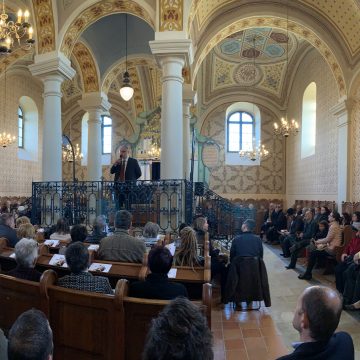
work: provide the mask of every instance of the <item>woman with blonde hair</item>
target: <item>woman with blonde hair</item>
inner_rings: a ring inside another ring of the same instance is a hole
[[[22,223],[17,230],[17,237],[20,239],[24,238],[33,239],[35,238],[35,229],[33,225],[29,223]]]
[[[30,219],[26,216],[21,216],[17,218],[15,222],[15,227],[17,228],[21,228],[19,227],[23,224],[31,224]]]
[[[197,266],[204,266],[204,259],[198,255],[197,250],[198,252],[198,246],[196,234],[194,230],[190,227],[186,227],[181,230],[180,234],[180,238],[181,242],[175,253],[174,258],[174,266],[188,266],[192,267]]]

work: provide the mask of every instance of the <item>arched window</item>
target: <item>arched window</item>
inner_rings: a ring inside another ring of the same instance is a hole
[[[246,158],[242,158],[238,155],[240,150],[246,150],[244,151],[252,150],[254,144],[258,144],[261,139],[261,116],[260,109],[255,104],[246,102],[237,102],[228,107],[225,118],[225,142],[226,146],[225,159],[225,165],[244,165],[249,166],[260,165],[260,160],[252,161]]]
[[[19,105],[18,110],[18,147],[20,148],[24,148],[24,117],[22,108]]]
[[[301,126],[302,130],[301,147],[301,158],[305,158],[311,156],[315,154],[316,134],[316,83],[312,81],[307,87],[304,92],[303,98],[302,113],[302,122]]]
[[[112,119],[108,116],[104,115],[103,117],[102,115],[102,153],[105,154],[111,154],[112,142]]]
[[[228,135],[227,142],[227,152],[238,152],[241,150],[252,150],[253,145],[254,129],[254,119],[253,115],[247,112],[243,111],[237,111],[229,114],[227,121],[227,131]]]

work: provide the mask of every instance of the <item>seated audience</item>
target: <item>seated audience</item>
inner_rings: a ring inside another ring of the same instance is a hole
[[[35,229],[33,225],[29,223],[24,223],[20,225],[17,230],[17,237],[20,239],[25,238],[34,239],[36,234]]]
[[[55,227],[55,232],[54,232],[50,235],[50,239],[55,240],[61,240],[61,241],[70,243],[71,241],[70,229],[68,221],[66,219],[60,218],[57,222],[56,226]]]
[[[178,232],[179,236],[174,240],[175,247],[178,248],[181,244],[180,232],[183,231],[181,230],[188,226],[186,223],[181,223],[179,227]]]
[[[342,280],[343,282],[343,303],[346,310],[360,310],[360,265],[360,251],[353,256],[353,261],[347,268],[344,272]]]
[[[303,232],[297,234],[293,242],[291,242],[291,246],[288,250],[291,255],[291,259],[290,264],[285,269],[293,269],[296,267],[296,263],[299,255],[302,250],[309,245],[311,240],[316,234],[318,226],[314,219],[314,215],[312,211],[308,210],[305,214],[305,219],[304,228]]]
[[[272,225],[268,230],[266,234],[267,242],[271,243],[272,244],[277,244],[279,241],[279,237],[281,233],[281,230],[286,230],[287,228],[287,220],[283,212],[281,204],[277,204],[275,210],[275,216],[274,214],[275,219],[272,221]]]
[[[106,229],[106,220],[104,215],[100,215],[95,218],[93,225],[93,231],[87,237],[85,241],[89,243],[98,244],[100,243],[101,239],[107,236]]]
[[[352,339],[349,334],[342,332],[334,333],[339,323],[342,307],[342,301],[336,290],[322,286],[314,286],[306,288],[300,297],[299,297],[293,320],[293,326],[299,333],[301,342],[294,344],[295,350],[290,354],[282,357],[277,360],[301,360],[305,359],[322,360],[354,360],[354,348]]]
[[[170,252],[166,247],[155,247],[148,253],[148,266],[151,272],[151,273],[147,275],[146,280],[132,283],[130,287],[130,296],[142,298],[155,299],[171,300],[179,296],[188,297],[187,291],[184,285],[179,283],[170,282],[167,275],[171,268],[173,261],[173,257]]]
[[[330,211],[327,206],[322,206],[321,209],[321,214],[319,218],[319,222],[325,220],[323,221],[328,221],[328,216],[330,215]]]
[[[41,277],[42,273],[34,269],[38,256],[38,245],[36,241],[32,239],[22,238],[15,246],[15,256],[17,267],[11,271],[7,272],[7,275],[15,277],[21,279],[39,282]]]
[[[71,231],[70,229],[71,242],[70,244],[74,243],[79,242],[83,243],[87,237],[88,235],[87,227],[81,224],[77,224],[77,225],[72,226]],[[64,255],[66,252],[66,246],[64,246],[59,249],[59,254],[60,254]]]
[[[318,230],[315,235],[314,239],[317,240],[321,239],[326,238],[329,229],[329,225],[328,221],[323,220],[318,223]]]
[[[263,258],[263,245],[261,240],[259,236],[255,235],[253,232],[256,226],[255,221],[251,220],[252,219],[248,219],[243,222],[241,229],[243,234],[238,235],[233,239],[230,251],[230,262],[234,260],[237,256],[248,257],[258,257]]]
[[[3,331],[0,328],[0,359],[5,360],[9,359],[8,358],[7,353],[8,342],[5,336]]]
[[[8,241],[9,247],[15,247],[15,246],[19,239],[18,238],[14,229],[14,217],[9,213],[2,213],[0,216],[0,238],[2,237],[7,239]]]
[[[156,244],[158,240],[158,236],[160,228],[158,224],[151,222],[147,222],[144,227],[143,231],[143,235],[145,243],[148,245],[152,245]]]
[[[35,309],[31,309],[20,315],[10,329],[8,340],[8,360],[51,360],[53,352],[53,334],[46,316],[40,311]]]
[[[212,335],[205,318],[197,307],[187,299],[179,297],[174,300],[168,305],[164,309],[157,318],[153,319],[146,340],[143,356],[143,360],[212,360],[214,356],[212,348]]]
[[[342,214],[341,224],[342,226],[343,227],[351,224],[352,220],[352,218],[349,213],[345,212],[343,213]]]
[[[338,212],[334,211],[330,213],[329,218],[330,227],[326,238],[317,240],[314,241],[314,245],[310,251],[307,268],[304,274],[299,274],[298,279],[309,280],[312,278],[312,270],[315,265],[318,258],[324,258],[330,256],[335,256],[335,248],[341,245],[342,239],[342,231],[340,227],[340,216]]]
[[[276,213],[275,212],[275,204],[270,202],[268,210],[265,211],[263,223],[261,227],[260,238],[263,239],[264,234],[266,234],[273,223],[274,222]]]
[[[196,217],[195,218],[193,221],[193,228],[196,233],[197,240],[198,244],[199,245],[203,247],[204,245],[205,238],[205,234],[208,230],[208,225],[207,218],[201,215]]]
[[[176,250],[174,256],[174,265],[177,266],[190,266],[188,267],[203,266],[204,264],[204,258],[198,256],[198,247],[196,235],[195,231],[190,227],[185,227],[180,233],[181,244]]]
[[[129,235],[129,230],[132,223],[132,214],[125,210],[119,210],[115,216],[115,230],[113,235],[103,238],[100,243],[98,254],[99,258],[103,260],[110,261],[141,263],[143,259],[146,248],[144,242],[141,240]]]
[[[318,223],[322,220],[320,220],[321,216],[321,207],[317,207],[313,210],[315,211],[314,217],[314,221],[317,223]]]
[[[335,267],[335,271],[336,287],[339,292],[343,294],[344,288],[344,272],[350,267],[353,262],[354,255],[360,251],[360,232],[357,232],[354,238],[352,238],[348,245],[345,248],[341,256],[341,262]]]
[[[29,224],[31,223],[29,218],[26,216],[21,216],[17,218],[15,222],[15,227],[18,228],[22,225],[25,224]]]
[[[94,276],[88,272],[89,262],[89,253],[86,246],[80,242],[75,242],[74,244],[70,244],[65,253],[66,262],[72,273],[63,277],[58,280],[57,285],[68,288],[85,291],[108,294],[114,294],[108,279],[106,277],[98,276]]]

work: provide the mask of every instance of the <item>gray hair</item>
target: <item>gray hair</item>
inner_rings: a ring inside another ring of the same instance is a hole
[[[160,228],[158,224],[151,222],[147,222],[144,227],[143,232],[143,236],[146,238],[156,238],[159,232]]]
[[[32,239],[24,238],[23,237],[15,246],[15,256],[17,264],[23,267],[28,268],[33,268],[34,266],[35,260],[37,259],[38,255],[38,245],[36,241]]]
[[[104,215],[100,215],[96,217],[93,224],[94,228],[99,229],[103,230],[102,229],[106,226],[106,219]]]
[[[121,210],[117,212],[116,211],[115,220],[115,228],[119,229],[123,229],[127,230],[129,229],[131,225],[132,217],[131,213],[125,210]]]

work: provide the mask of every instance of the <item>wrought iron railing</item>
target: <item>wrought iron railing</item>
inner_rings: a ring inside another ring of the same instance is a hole
[[[162,180],[158,181],[114,182],[101,181],[87,182],[33,182],[32,189],[32,222],[44,226],[54,225],[59,217],[67,218],[70,224],[79,223],[91,224],[97,215],[104,214],[112,222],[116,210],[123,208],[127,209],[133,214],[133,225],[142,227],[147,221],[157,222],[163,231],[176,231],[181,222],[191,222],[192,214],[192,186],[187,180]]]
[[[194,185],[194,193],[195,213],[205,215],[208,219],[210,235],[220,238],[222,237],[229,240],[241,231],[241,224],[247,219],[251,219],[255,220],[256,214],[256,210],[247,208],[233,204],[231,201],[220,196],[210,189],[203,182],[196,182]]]

